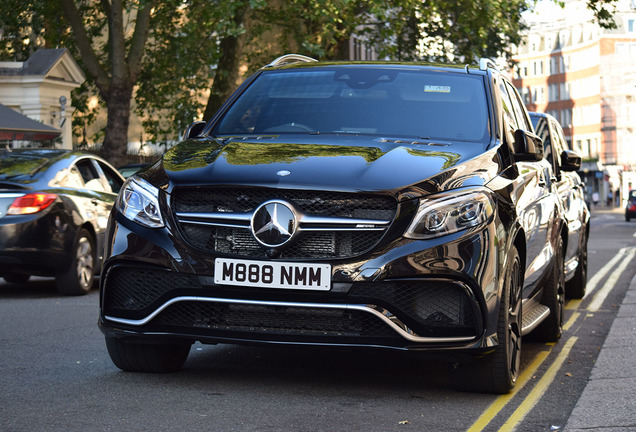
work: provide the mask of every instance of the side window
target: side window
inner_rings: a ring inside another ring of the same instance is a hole
[[[517,122],[515,117],[513,105],[509,95],[504,81],[500,79],[499,82],[499,88],[501,97],[501,101],[504,114],[507,118],[509,125],[509,132],[514,132],[514,130],[518,129]]]
[[[68,174],[61,179],[61,186],[65,187],[74,188],[84,188],[84,182],[79,170],[76,166],[72,166],[68,171]]]
[[[90,159],[83,159],[77,162],[76,167],[80,174],[84,182],[86,188],[97,191],[103,192],[105,189],[102,183],[99,175],[95,167]]]
[[[119,175],[114,172],[114,170],[107,165],[100,161],[96,161],[101,169],[113,193],[117,194],[120,190],[123,184],[123,183]]]
[[[553,121],[552,123],[555,134],[555,151],[560,155],[564,150],[568,148],[567,144],[566,144],[563,131],[561,125],[558,123]]]
[[[541,117],[538,118],[534,117],[536,122],[534,130],[535,130],[535,134],[541,138],[543,142],[544,152],[544,158],[549,161],[554,168],[553,157],[553,143],[554,141],[551,135],[549,126],[548,119]]]
[[[532,131],[532,128],[520,97],[514,88],[508,83],[506,83],[506,87],[508,88],[513,107],[517,118],[519,128],[523,129],[527,131]]]

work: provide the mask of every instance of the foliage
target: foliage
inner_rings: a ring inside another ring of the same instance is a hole
[[[146,50],[136,90],[136,113],[141,117],[147,139],[156,143],[168,144],[172,140],[193,121],[202,116],[202,106],[218,60],[217,38],[217,30],[224,18],[222,8],[216,7],[220,2],[211,2],[203,0],[163,2],[158,4],[153,17],[153,29]]]
[[[519,43],[522,30],[521,13],[534,3],[524,0],[170,0],[3,0],[0,4],[0,59],[24,61],[39,47],[67,47],[85,72],[89,80],[73,95],[75,133],[81,133],[84,125],[94,120],[96,107],[88,103],[89,97],[98,94],[100,106],[105,106],[114,119],[124,117],[133,95],[136,103],[133,108],[143,121],[145,140],[168,144],[192,121],[217,109],[242,78],[240,66],[246,64],[248,74],[282,53],[295,52],[325,60],[348,59],[351,34],[373,44],[382,59],[473,62],[476,58],[509,55],[512,46]],[[586,0],[601,26],[611,27],[615,0]],[[127,121],[107,126],[105,146],[109,145],[109,131],[118,133],[116,140],[126,140],[120,129],[128,127]],[[117,17],[119,3],[125,19]],[[206,97],[212,101],[206,109]],[[215,86],[209,89],[212,78]]]

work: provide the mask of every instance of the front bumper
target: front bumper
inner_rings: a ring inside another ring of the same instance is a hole
[[[446,236],[445,242],[399,240],[385,245],[360,260],[332,261],[332,289],[324,292],[309,292],[300,290],[248,288],[214,284],[214,258],[169,238],[163,230],[129,230],[127,221],[115,222],[111,228],[111,253],[101,280],[101,304],[100,327],[108,337],[140,338],[150,342],[176,338],[207,343],[258,343],[378,347],[415,350],[489,350],[495,344],[497,299],[497,248],[493,241],[495,226],[491,224],[477,232]]]

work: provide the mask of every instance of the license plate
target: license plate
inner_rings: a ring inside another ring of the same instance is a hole
[[[329,291],[331,283],[331,265],[327,264],[294,263],[284,262],[270,262],[247,260],[241,260],[217,258],[215,262],[215,274],[214,278],[216,284],[252,287]]]

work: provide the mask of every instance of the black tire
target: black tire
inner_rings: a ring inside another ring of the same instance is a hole
[[[582,299],[586,293],[587,275],[588,255],[587,234],[584,230],[584,237],[582,241],[581,249],[579,253],[578,264],[573,277],[570,281],[566,282],[565,289],[566,298],[575,299]]]
[[[555,342],[559,340],[562,334],[565,298],[564,264],[563,249],[563,240],[559,238],[555,252],[549,276],[543,289],[542,299],[542,303],[550,308],[550,314],[534,331],[535,336],[544,342]]]
[[[94,282],[96,256],[94,239],[86,229],[82,228],[79,231],[74,242],[71,260],[71,264],[65,272],[59,273],[56,277],[56,286],[58,291],[65,295],[85,295],[92,289]]]
[[[497,329],[498,344],[493,352],[484,357],[470,362],[451,364],[450,374],[453,385],[457,390],[501,394],[509,393],[515,385],[519,373],[521,353],[521,333],[522,311],[521,293],[523,282],[522,276],[521,263],[517,250],[514,246],[511,251],[509,264],[505,277],[505,284],[500,301],[499,314]]]
[[[186,360],[190,350],[191,344],[145,344],[130,342],[125,342],[118,338],[112,337],[106,337],[106,345],[112,362],[120,369],[124,371],[131,372],[166,373],[175,372],[181,369]]]
[[[8,273],[3,276],[4,280],[9,283],[14,284],[26,284],[30,278],[30,274],[18,273]]]

